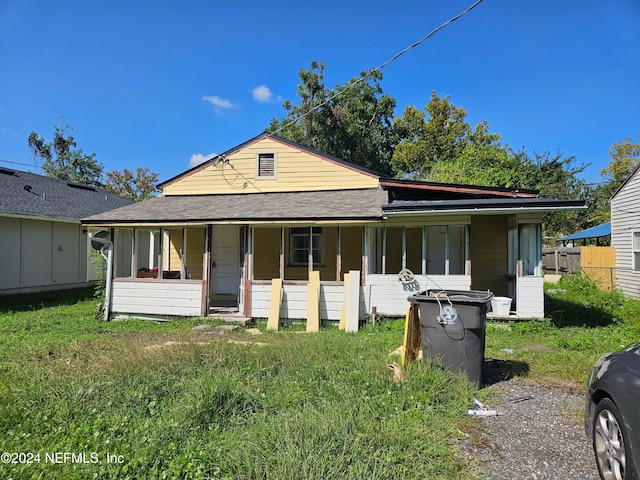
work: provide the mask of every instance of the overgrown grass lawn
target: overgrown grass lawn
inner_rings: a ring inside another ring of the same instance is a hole
[[[397,385],[385,365],[395,358],[389,354],[402,344],[404,320],[386,321],[376,327],[366,326],[357,334],[347,334],[331,326],[314,335],[290,330],[267,333],[259,322],[260,335],[251,335],[245,328],[221,335],[191,330],[204,320],[185,319],[164,323],[137,320],[106,322],[94,319],[95,303],[89,290],[45,295],[0,298],[0,452],[19,453],[0,462],[0,478],[25,479],[121,478],[348,479],[472,479],[479,467],[459,452],[461,439],[479,440],[478,420],[466,415],[474,397],[490,398],[487,390],[478,392],[462,377],[418,361],[406,367],[410,382]],[[564,383],[582,388],[591,363],[601,354],[640,339],[640,307],[615,293],[602,293],[585,281],[568,281],[547,292],[548,320],[522,323],[487,324],[487,356],[499,361],[500,368],[492,372],[492,382],[512,376],[528,377],[547,384]]]
[[[618,350],[634,342],[640,342],[640,301],[626,298],[618,291],[599,290],[596,284],[581,276],[564,277],[559,284],[545,285],[545,319],[523,322],[500,323],[488,322],[486,333],[486,356],[498,359],[503,364],[502,373],[530,378],[544,385],[553,386],[563,385],[584,392],[588,373],[594,362],[604,353]]]
[[[168,323],[137,321],[102,322],[93,319],[94,301],[89,296],[69,299],[66,305],[52,306],[28,302],[14,311],[4,307],[0,315],[0,452],[39,454],[39,458],[16,458],[18,463],[0,464],[0,478],[30,479],[107,478],[219,478],[330,479],[469,478],[472,467],[458,454],[455,446],[470,420],[465,416],[475,394],[464,378],[418,363],[407,368],[411,381],[405,385],[395,384],[387,367],[390,352],[402,344],[403,322],[391,322],[350,335],[330,327],[315,335],[289,331],[250,336],[243,330],[223,335],[207,335],[192,330],[195,320],[179,320]],[[64,452],[76,454],[65,459]]]

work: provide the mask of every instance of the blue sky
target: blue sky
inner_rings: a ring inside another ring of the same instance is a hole
[[[147,167],[165,180],[189,168],[191,162],[214,153],[220,153],[262,132],[272,117],[283,117],[282,101],[295,98],[299,71],[313,60],[326,61],[325,82],[330,88],[382,63],[473,3],[469,0],[395,1],[368,0],[309,2],[278,1],[136,0],[98,2],[71,0],[0,0],[0,166],[37,172],[26,139],[33,130],[50,139],[59,120],[71,126],[79,146],[103,163],[106,171]],[[485,0],[478,7],[383,69],[382,90],[396,99],[398,116],[408,104],[424,108],[433,90],[467,110],[470,124],[485,120],[508,146],[575,156],[577,164],[590,164],[583,177],[597,183],[600,170],[608,164],[610,144],[640,134],[640,0],[541,0],[535,1]]]

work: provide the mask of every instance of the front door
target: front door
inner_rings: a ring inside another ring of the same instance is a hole
[[[240,238],[238,225],[214,225],[212,239],[211,274],[211,281],[210,286],[211,300],[212,306],[218,301],[233,301],[237,302],[240,266],[239,257],[239,246]]]

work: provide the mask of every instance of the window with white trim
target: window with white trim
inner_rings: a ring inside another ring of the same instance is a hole
[[[309,251],[312,251],[314,265],[321,265],[324,263],[323,254],[323,232],[322,227],[302,227],[300,228],[291,228],[289,231],[289,264],[295,266],[308,266],[309,258]]]
[[[256,157],[256,178],[262,179],[267,178],[265,179],[276,178],[276,155],[272,152],[267,153],[258,153]]]
[[[541,224],[519,224],[520,251],[520,259],[522,263],[522,267],[521,276],[542,276],[542,256],[541,233]]]
[[[632,262],[634,270],[640,270],[640,231],[632,232]]]

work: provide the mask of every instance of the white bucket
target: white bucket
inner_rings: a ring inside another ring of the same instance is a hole
[[[503,316],[508,316],[510,312],[511,307],[512,299],[507,297],[492,297],[491,304],[492,310],[496,315]]]

